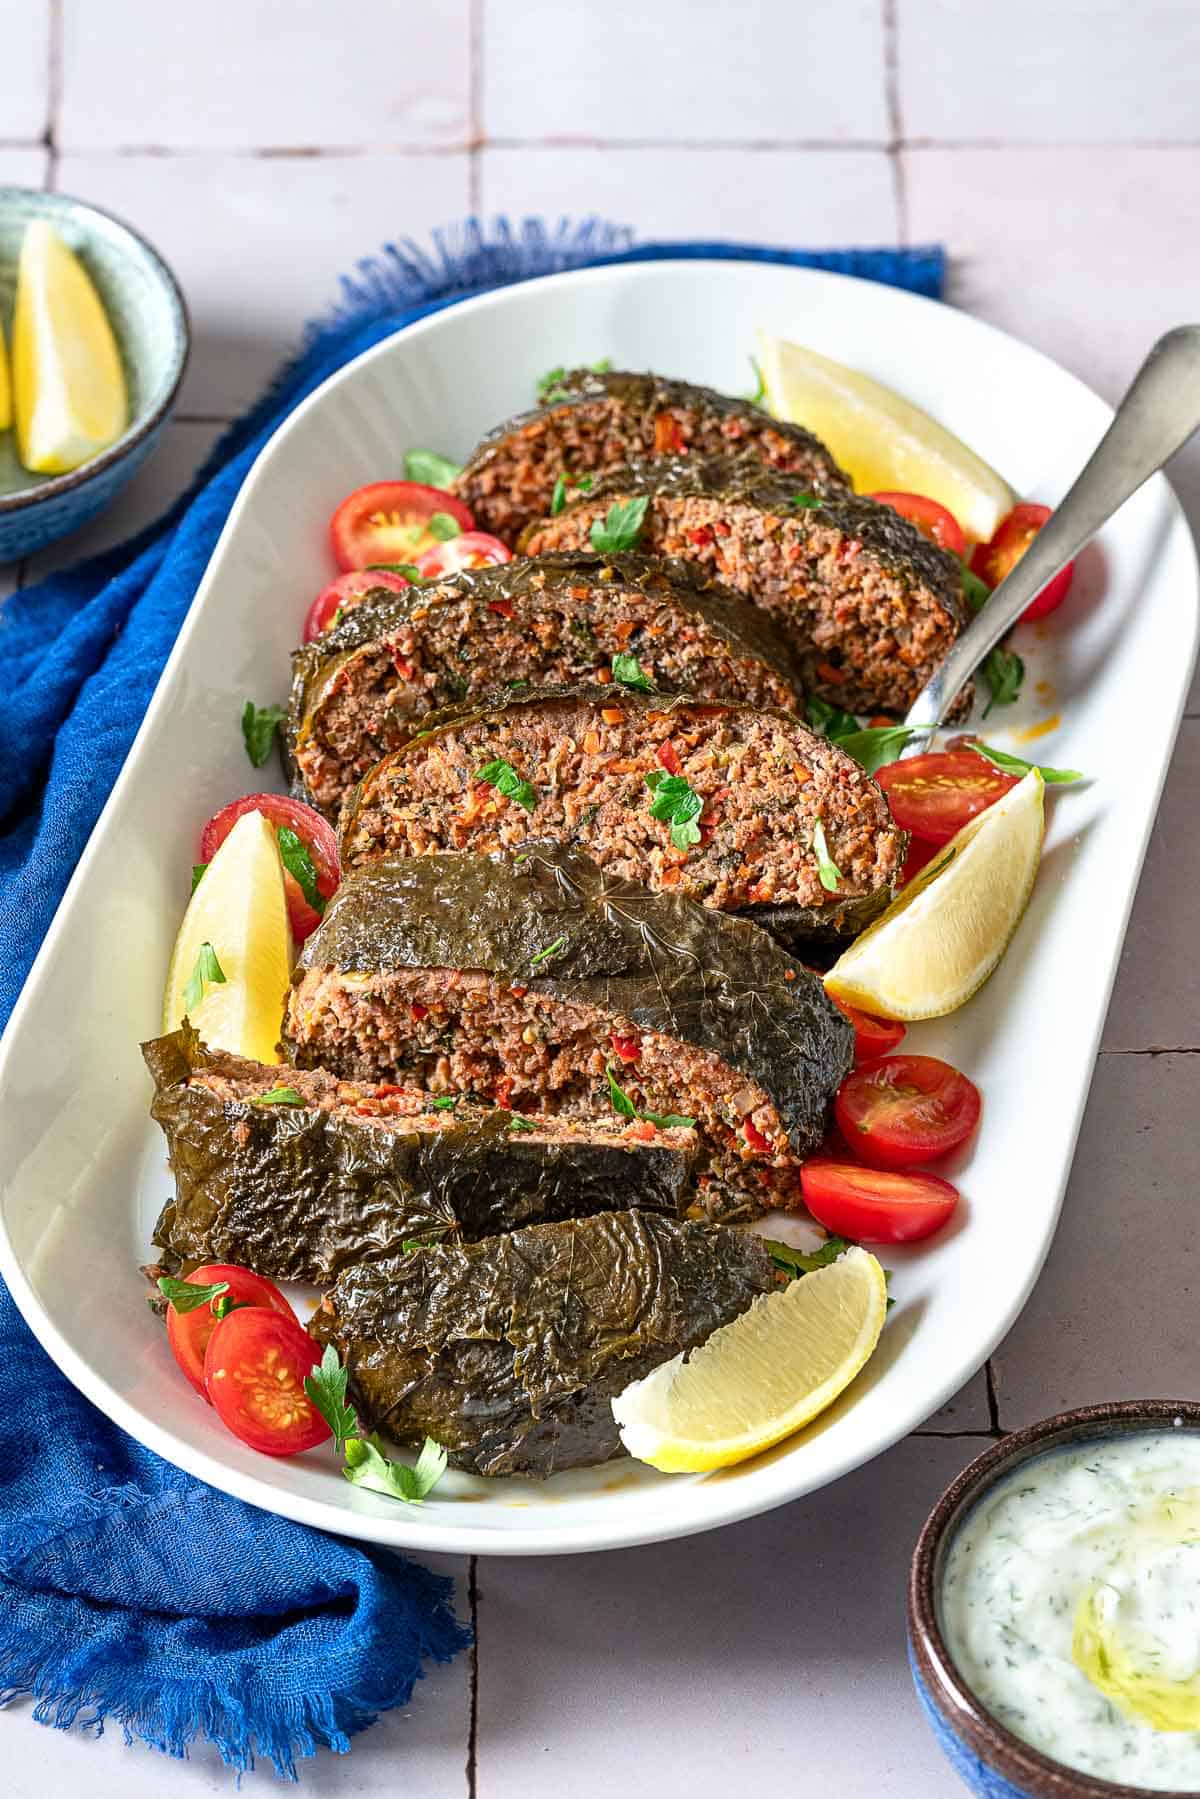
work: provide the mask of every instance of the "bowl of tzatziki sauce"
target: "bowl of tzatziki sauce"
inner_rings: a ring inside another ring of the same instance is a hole
[[[918,1696],[944,1752],[969,1788],[989,1799],[1130,1799],[1165,1792],[1200,1798],[1200,1402],[1130,1401],[1069,1411],[1005,1437],[969,1466],[944,1493],[923,1528],[914,1553],[907,1596],[910,1658]]]

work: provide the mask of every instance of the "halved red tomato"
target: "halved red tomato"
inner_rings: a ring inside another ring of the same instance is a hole
[[[203,1373],[207,1393],[223,1422],[243,1442],[267,1455],[287,1456],[315,1446],[331,1437],[331,1430],[304,1390],[303,1381],[321,1361],[321,1349],[295,1319],[257,1307],[230,1312],[210,1336]]]
[[[927,843],[939,846],[948,842],[966,823],[1015,787],[1018,779],[971,750],[936,751],[881,766],[874,776],[886,795],[895,823]]]
[[[897,491],[881,491],[868,496],[877,502],[889,506],[911,522],[927,538],[960,559],[966,554],[966,539],[955,517],[938,502],[921,495]]]
[[[851,1152],[875,1168],[905,1168],[943,1158],[964,1143],[976,1129],[981,1114],[981,1096],[975,1084],[953,1066],[937,1058],[919,1055],[887,1055],[855,1070],[842,1081],[835,1103],[836,1121]]]
[[[1031,503],[1021,503],[1016,506],[1001,523],[989,543],[977,545],[971,557],[971,570],[991,588],[998,586],[1021,558],[1037,534],[1052,515],[1049,507]],[[1074,562],[1068,564],[1041,591],[1021,615],[1022,620],[1028,622],[1049,614],[1061,604],[1071,586],[1074,570]]]
[[[356,570],[343,574],[322,590],[312,604],[306,616],[303,631],[303,642],[313,641],[334,623],[337,614],[353,608],[368,591],[381,588],[396,592],[410,585],[408,578],[392,570]]]
[[[855,1061],[861,1063],[887,1054],[898,1046],[905,1036],[905,1026],[901,1023],[871,1015],[831,995],[834,1004],[852,1024],[855,1032]]]
[[[807,1210],[830,1232],[861,1242],[903,1243],[923,1239],[942,1227],[951,1216],[960,1198],[954,1185],[932,1174],[880,1170],[826,1158],[812,1158],[801,1169],[801,1190]]]
[[[944,846],[925,842],[913,835],[910,840],[899,882],[901,887],[905,886],[937,855]]]
[[[418,558],[417,567],[422,578],[428,580],[441,579],[461,569],[482,567],[502,564],[512,559],[512,552],[501,540],[489,533],[471,530],[443,542],[437,543]]]
[[[239,818],[249,811],[259,811],[277,831],[283,826],[297,834],[307,851],[314,867],[316,889],[323,901],[330,899],[340,884],[340,865],[336,835],[326,820],[309,805],[278,794],[260,793],[243,797],[224,807],[204,826],[200,842],[200,861],[207,864]],[[311,904],[298,880],[285,867],[284,880],[290,926],[295,943],[302,943],[320,922],[321,912]]]
[[[208,1343],[219,1321],[211,1301],[183,1313],[169,1303],[166,1319],[169,1344],[184,1375],[197,1392],[207,1399],[204,1381],[204,1360]],[[189,1283],[201,1287],[227,1282],[229,1292],[221,1297],[232,1305],[265,1308],[298,1323],[293,1309],[278,1288],[266,1278],[235,1265],[205,1264],[182,1278]]]
[[[449,521],[446,530],[449,536],[472,531],[475,523],[469,510],[454,494],[425,484],[402,481],[380,481],[363,486],[348,496],[335,511],[329,527],[331,545],[340,570],[361,570],[372,564],[395,562],[412,563],[441,542],[436,525],[436,514]]]

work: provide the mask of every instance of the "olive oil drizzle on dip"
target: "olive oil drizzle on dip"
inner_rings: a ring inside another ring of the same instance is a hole
[[[951,1544],[939,1593],[941,1622],[948,1648],[964,1680],[999,1721],[1042,1753],[1096,1777],[1163,1791],[1200,1791],[1200,1433],[1180,1430],[1139,1432],[1047,1452],[1012,1472],[970,1512]]]

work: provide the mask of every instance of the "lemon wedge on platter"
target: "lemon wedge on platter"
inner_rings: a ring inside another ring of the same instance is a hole
[[[821,439],[850,477],[857,492],[903,491],[931,497],[949,510],[969,538],[987,542],[1018,499],[1002,477],[934,418],[892,389],[855,370],[799,345],[759,333],[760,364],[769,410],[779,418],[802,425]]]
[[[26,228],[20,254],[12,333],[12,378],[18,453],[22,464],[33,473],[58,474],[73,470],[115,442],[128,424],[128,395],[119,350],[104,307],[85,268],[46,220],[33,220]]]
[[[886,1274],[874,1256],[856,1246],[828,1265],[756,1300],[749,1310],[718,1330],[686,1360],[678,1355],[624,1389],[611,1405],[628,1453],[664,1472],[704,1472],[739,1462],[790,1436],[828,1407],[860,1371],[878,1343],[887,1309]]]
[[[187,1015],[209,1047],[219,1048],[266,1063],[279,1061],[277,1046],[291,967],[291,946],[282,869],[274,829],[260,812],[241,816],[210,862],[190,899],[171,958],[164,1003],[163,1030],[169,1033]]]
[[[876,922],[845,950],[824,978],[830,997],[886,1018],[908,1022],[944,1015],[959,1008],[983,985],[999,963],[1026,907],[1038,869],[1044,832],[1044,781],[1034,768],[1001,799],[968,822],[895,899]]]

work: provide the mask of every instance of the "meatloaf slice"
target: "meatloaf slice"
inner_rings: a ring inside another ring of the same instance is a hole
[[[606,875],[576,849],[533,843],[519,857],[450,855],[374,864],[343,884],[302,952],[289,997],[283,1033],[285,1054],[299,1067],[323,1067],[344,1081],[413,1084],[436,1095],[477,1096],[524,1112],[578,1118],[694,1119],[699,1145],[697,1208],[706,1216],[750,1215],[772,1204],[798,1204],[799,1162],[825,1135],[829,1102],[852,1062],[853,1032],[815,977],[754,925]]]
[[[761,465],[784,471],[804,483],[846,489],[850,484],[824,445],[803,427],[774,420],[750,401],[652,374],[578,369],[562,377],[539,408],[503,424],[482,441],[453,485],[481,527],[512,543],[525,526],[549,513],[558,479],[584,477],[624,465],[633,457],[696,452],[699,456],[744,451]]]
[[[447,1448],[452,1465],[483,1475],[547,1476],[561,1470],[603,1462],[622,1452],[610,1400],[628,1384],[679,1353],[695,1347],[779,1284],[768,1253],[753,1234],[627,1212],[568,1223],[537,1226],[472,1245],[439,1245],[343,1273],[309,1324],[319,1343],[333,1343],[349,1373],[350,1392],[361,1419],[413,1448],[430,1436]]]
[[[588,544],[593,523],[605,517],[611,506],[645,497],[648,502],[638,548],[696,560],[770,613],[789,635],[808,690],[851,712],[903,715],[937,667],[966,622],[959,563],[888,506],[845,492],[819,492],[744,455],[738,459],[681,457],[645,460],[597,480],[590,491],[528,531],[521,546],[530,555]]]
[[[151,1113],[164,1131],[177,1190],[157,1222],[153,1242],[179,1262],[231,1262],[276,1279],[326,1283],[344,1266],[396,1253],[410,1240],[452,1236],[472,1239],[529,1224],[641,1205],[679,1215],[694,1203],[693,1168],[697,1146],[694,1132],[609,1115],[596,1120],[561,1117],[524,1118],[508,1110],[433,1096],[409,1083],[349,1082],[325,1071],[270,1067],[204,1046],[189,1026],[142,1047],[156,1087]]]
[[[495,685],[557,684],[589,679],[611,682],[615,657],[633,656],[643,676],[664,690],[797,708],[800,675],[788,647],[770,618],[694,564],[635,555],[605,558],[589,550],[464,571],[434,586],[375,592],[329,633],[295,653],[287,738],[296,790],[332,819],[355,781],[410,734],[412,723],[430,710],[475,697]]]
[[[593,686],[515,694],[429,718],[416,735],[367,774],[345,808],[341,844],[342,866],[350,871],[380,857],[520,848],[531,836],[576,841],[605,871],[727,911],[745,910],[770,927],[786,907],[788,939],[857,930],[888,901],[903,865],[906,837],[893,822],[883,792],[853,758],[782,710],[707,703]],[[680,797],[674,821],[667,815],[673,792]]]

